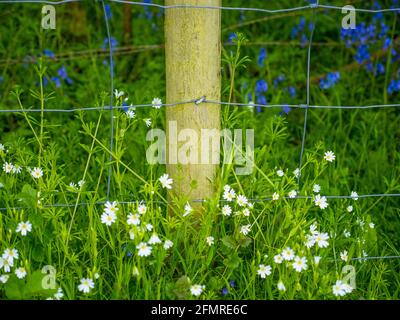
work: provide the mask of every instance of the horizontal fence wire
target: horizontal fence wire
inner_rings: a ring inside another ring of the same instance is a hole
[[[166,104],[161,104],[162,107],[173,107],[178,105],[194,103],[199,106],[204,103],[241,107],[255,107],[268,108],[285,107],[305,109],[305,116],[300,159],[300,169],[302,163],[307,127],[307,118],[309,109],[366,109],[389,108],[399,108],[400,104],[365,105],[361,106],[334,106],[310,105],[310,76],[312,40],[314,31],[314,27],[311,32],[311,36],[308,43],[307,66],[307,100],[306,104],[290,105],[286,104],[264,105],[256,104],[215,101],[208,100],[204,97],[194,99],[190,100]],[[338,10],[342,11],[344,7],[320,4],[319,0],[306,6],[301,6],[283,9],[269,9],[245,7],[212,6],[190,5],[162,5],[158,4],[124,0],[107,0],[105,1],[109,2],[159,8],[164,10],[169,9],[209,9],[231,11],[242,11],[266,13],[270,14],[277,13],[281,13],[313,9],[314,23],[317,9]],[[131,108],[142,108],[153,107],[153,104],[140,104],[128,106],[113,106],[113,68],[110,68],[110,106],[64,109],[0,109],[0,113],[4,114],[11,113],[32,113],[36,112],[53,113],[70,113],[88,111],[110,111],[111,119],[110,150],[112,153],[113,147],[114,133],[113,110],[123,110]],[[0,0],[0,4],[14,4],[21,3],[59,5],[77,2],[86,2],[83,0],[68,0],[54,1],[32,0]],[[105,18],[109,50],[110,65],[113,65],[113,50],[111,46],[111,34],[104,7],[105,0],[98,0],[97,2],[102,4]],[[350,10],[357,12],[374,13],[381,13],[400,12],[400,8],[371,9],[355,8]],[[53,204],[43,205],[42,208],[67,208],[92,205],[94,203],[84,202],[71,204]],[[386,194],[375,194],[357,195],[358,200],[359,199],[394,197],[400,197],[400,194],[388,193]],[[386,259],[400,259],[400,256],[379,256],[375,257],[363,257],[350,259],[353,261],[360,261]],[[250,202],[259,203],[275,200],[271,197],[248,199]],[[310,200],[314,199],[313,196],[298,196],[294,197],[283,197],[280,199],[291,200],[303,199]],[[326,195],[326,199],[354,199],[354,196],[344,196]],[[110,196],[111,180],[111,165],[108,172],[107,201]],[[29,209],[31,207],[12,207],[8,208],[0,208],[0,211],[17,210]],[[140,201],[122,201],[117,203],[124,205],[136,204]],[[207,203],[206,199],[192,200],[192,202]],[[154,203],[169,204],[169,201],[153,201]],[[95,205],[104,205],[106,201],[100,201],[95,203]],[[219,202],[226,202],[224,199]],[[111,154],[110,163],[112,159],[112,154]]]
[[[279,9],[269,9],[249,7],[240,7],[218,6],[196,5],[179,4],[177,5],[163,5],[159,4],[125,0],[106,0],[109,2],[119,3],[140,6],[153,7],[165,10],[168,9],[208,9],[230,11],[243,11],[267,13],[278,13],[298,11],[318,8],[332,10],[338,10],[342,11],[343,7],[339,6],[327,5],[316,3],[311,3],[308,5]],[[34,0],[0,0],[0,3],[8,4],[17,3],[22,3],[59,5],[76,2],[84,2],[87,0],[66,0],[56,1]],[[396,12],[400,11],[400,7],[396,7],[392,8],[377,9],[355,8],[351,10],[358,12],[375,13]]]
[[[295,109],[346,109],[350,110],[355,109],[368,109],[391,108],[400,108],[400,104],[365,105],[363,106],[343,106],[335,105],[331,106],[327,105],[310,105],[308,106],[304,104],[275,104],[267,105],[252,103],[241,103],[206,100],[202,101],[202,97],[198,99],[193,99],[179,102],[158,104],[157,106],[164,107],[172,107],[185,104],[195,103],[199,105],[203,103],[214,104],[237,107],[245,107],[252,108],[256,107],[265,108],[278,108],[289,107]],[[43,109],[45,110],[37,109],[0,109],[0,113],[38,113],[43,111],[45,113],[70,113],[88,111],[101,111],[114,109],[120,110],[124,110],[138,108],[144,108],[153,107],[153,104],[134,104],[127,106],[108,106],[88,107],[65,109]]]

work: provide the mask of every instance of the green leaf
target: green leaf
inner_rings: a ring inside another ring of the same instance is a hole
[[[38,271],[33,272],[28,279],[25,289],[26,294],[30,296],[31,297],[41,297],[46,298],[54,295],[57,291],[57,285],[54,286],[54,288],[47,288],[43,285],[46,281],[45,277],[49,276],[49,274],[43,274],[40,270],[36,270]]]
[[[5,285],[5,293],[7,298],[11,300],[23,300],[24,298],[24,289],[25,281],[23,280],[18,279],[15,275],[11,275],[8,281]]]
[[[175,288],[173,291],[177,298],[178,297],[180,299],[184,299],[187,295],[189,291],[190,287],[190,279],[186,276],[182,276],[177,280],[175,284]]]

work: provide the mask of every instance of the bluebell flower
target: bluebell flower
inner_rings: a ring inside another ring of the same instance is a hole
[[[105,7],[106,19],[109,20],[112,18],[112,14],[111,7],[109,4],[105,4]]]
[[[256,103],[259,105],[267,105],[267,100],[265,96],[263,95],[261,95],[257,97],[257,99]],[[261,112],[261,107],[258,106],[257,108],[257,112]]]
[[[148,6],[143,6],[144,8],[145,15],[146,19],[151,20],[152,20],[153,17],[153,13],[150,7]],[[143,0],[143,3],[147,3],[148,4],[152,3],[152,0]]]
[[[61,87],[61,82],[60,78],[53,76],[51,79],[55,84],[56,87],[59,88]]]
[[[256,88],[255,90],[256,94],[258,94],[263,93],[268,91],[268,85],[266,81],[261,79],[262,80],[258,80],[256,84]]]
[[[45,49],[43,52],[44,55],[50,58],[55,58],[55,56],[54,52],[48,49]]]
[[[287,115],[291,112],[291,108],[287,105],[283,106],[282,109],[283,113]]]
[[[131,251],[127,250],[127,257],[132,257],[133,255],[133,253]],[[126,250],[126,246],[127,247],[125,243],[123,246],[122,244],[122,249],[125,250]]]
[[[369,48],[367,45],[364,44],[359,46],[356,54],[354,58],[360,64],[361,64],[365,61],[366,61],[370,59]]]
[[[248,102],[254,101],[253,100],[252,93],[248,93]]]
[[[385,68],[383,64],[381,63],[377,63],[374,69],[374,65],[369,61],[366,65],[366,70],[371,73],[373,73],[375,75],[379,75],[384,74],[385,70]]]
[[[232,32],[228,35],[228,41],[231,45],[232,44],[234,43],[234,39],[235,41],[238,37],[236,33]]]
[[[301,39],[301,45],[304,46],[308,45],[309,40],[308,39],[307,35],[306,34],[302,34]]]
[[[390,47],[392,43],[392,39],[390,38],[385,38],[384,42],[383,49],[386,50]]]
[[[261,67],[264,65],[267,55],[266,49],[265,48],[261,48],[258,59],[258,66]]]
[[[331,72],[333,73],[328,73],[328,74],[324,80],[324,78],[320,79],[320,88],[324,90],[328,89],[334,86],[340,79],[340,73],[338,72]]]
[[[226,296],[229,292],[228,288],[224,287],[221,291],[221,295],[224,296]]]
[[[235,281],[231,280],[229,283],[230,287],[235,288]]]
[[[391,94],[392,94],[396,92],[400,92],[400,79],[398,80],[392,80],[389,85],[388,88],[388,93]]]
[[[289,86],[291,87],[288,87],[288,91],[291,97],[291,98],[295,98],[296,94],[296,90],[293,86]]]
[[[110,37],[111,49],[114,49],[116,46],[117,48],[118,42],[114,37]],[[109,42],[108,38],[105,38],[103,42],[103,44],[101,48],[104,49],[108,48],[109,44]]]
[[[63,80],[69,85],[71,85],[73,81],[68,76],[65,66],[64,65],[60,68],[59,69],[57,73],[58,73],[58,74],[61,78]]]
[[[286,80],[284,79],[286,79],[284,74],[280,74],[278,77],[273,80],[274,88],[276,88],[279,84],[280,83],[284,81]]]

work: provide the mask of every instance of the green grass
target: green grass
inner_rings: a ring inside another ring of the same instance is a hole
[[[292,172],[298,167],[305,110],[295,108],[286,116],[280,116],[281,109],[265,109],[260,114],[248,108],[223,106],[222,128],[251,128],[255,130],[255,168],[251,176],[236,176],[234,166],[222,165],[215,183],[219,195],[207,202],[202,216],[184,216],[185,197],[166,202],[167,194],[157,179],[165,172],[164,166],[152,166],[145,162],[147,119],[152,119],[152,128],[165,128],[164,109],[137,108],[135,120],[128,119],[122,111],[115,111],[115,136],[113,162],[109,163],[110,112],[106,111],[67,113],[0,113],[0,141],[9,152],[0,152],[1,161],[20,165],[23,169],[21,174],[0,173],[0,207],[8,209],[0,212],[0,254],[7,248],[16,248],[19,253],[6,284],[0,283],[0,299],[48,298],[55,292],[40,285],[43,276],[40,272],[45,265],[55,266],[57,285],[64,291],[64,299],[198,299],[189,293],[192,284],[206,285],[200,299],[338,299],[331,290],[336,281],[344,278],[343,267],[350,265],[356,269],[356,289],[341,299],[398,299],[400,259],[349,261],[358,257],[399,255],[400,233],[399,198],[328,199],[329,205],[324,211],[316,207],[312,199],[283,199],[293,189],[301,195],[313,196],[313,185],[320,184],[322,195],[349,195],[353,190],[361,194],[400,193],[399,125],[400,115],[396,108],[365,110],[310,109],[300,187]],[[80,108],[107,105],[109,101],[109,73],[106,50],[97,56],[106,34],[101,6],[85,3],[81,11],[65,6],[57,7],[57,29],[53,32],[40,30],[40,5],[5,5],[0,12],[0,77],[0,109]],[[303,15],[310,22],[311,11],[286,14],[279,18],[237,27],[241,13],[223,12],[223,40],[233,31],[240,32],[249,40],[241,46],[240,57],[250,57],[243,68],[236,68],[234,82],[227,62],[223,63],[223,101],[248,102],[247,93],[253,93],[257,79],[265,79],[269,85],[267,99],[270,104],[303,104],[306,100],[307,46],[298,45],[299,39],[291,39],[290,32]],[[331,47],[315,45],[312,50],[311,85],[310,98],[313,105],[366,105],[398,102],[398,96],[386,94],[388,81],[396,77],[400,63],[389,64],[385,74],[374,77],[361,65],[346,69],[354,60],[355,51],[344,46]],[[115,55],[115,88],[129,93],[129,103],[137,104],[150,103],[155,96],[165,100],[164,52],[162,48]],[[142,8],[133,7],[132,36],[125,45],[163,44],[163,18],[154,18],[152,23],[144,17]],[[249,217],[244,216],[236,202],[230,203],[234,215],[227,217],[221,215],[223,186],[227,184],[250,199],[266,199],[276,192],[281,196],[278,201],[255,201]],[[341,12],[319,12],[316,19],[315,42],[339,42]],[[108,166],[112,167],[111,200],[119,202],[116,223],[109,227],[101,222],[107,191]],[[308,259],[307,270],[297,273],[290,262],[275,263],[273,258],[287,246]],[[56,54],[91,49],[83,56],[68,55],[60,61],[45,59],[40,63],[22,63],[25,56],[37,56],[45,49],[52,49]],[[150,257],[139,257],[136,245],[149,239],[155,231],[163,242],[169,238],[174,246],[166,251],[161,243],[154,245]],[[305,247],[306,236],[312,223],[317,223],[317,231],[330,235],[328,248]],[[121,43],[123,37],[121,5],[112,4],[111,34]],[[74,84],[57,87],[51,82],[41,90],[42,78],[55,76],[63,64]],[[330,90],[320,90],[317,76],[341,70],[341,80]],[[268,54],[265,66],[260,68],[256,61],[261,47],[254,42],[289,41],[297,44],[266,45]],[[145,201],[148,210],[141,218],[140,228],[127,225],[128,214],[136,212],[140,201]],[[93,278],[95,286],[87,295],[78,290],[81,278]],[[16,232],[17,224],[28,219],[32,224],[32,231],[25,237]],[[272,273],[263,280],[257,273],[260,264],[272,266]],[[26,168],[41,167],[45,175],[39,179],[33,179]],[[297,6],[292,0],[268,3],[269,8]],[[12,275],[17,267],[27,268],[27,277],[21,280]],[[327,150],[335,151],[336,160],[330,164],[322,158]],[[286,74],[286,81],[275,89],[272,81],[282,73]],[[399,16],[389,14],[384,17],[388,26],[395,26]],[[246,13],[246,21],[264,18],[264,14]],[[286,89],[290,85],[296,86],[297,96],[292,99]],[[85,180],[82,189],[70,188],[69,183]],[[250,224],[252,230],[246,235],[241,234],[240,227]],[[359,22],[371,22],[369,14],[359,14]],[[339,254],[347,250],[349,262],[342,261]],[[225,42],[225,52],[235,51],[235,47]],[[278,291],[278,281],[284,282],[286,292]],[[244,1],[233,1],[229,5],[250,5]],[[71,207],[51,207],[58,203],[69,203]],[[230,290],[225,298],[220,294],[224,286]],[[205,240],[211,235],[215,243],[209,246]],[[254,6],[265,7],[264,1],[254,1]],[[278,168],[286,171],[283,178],[276,174]],[[318,265],[314,263],[314,256],[322,257]],[[145,231],[146,224],[154,226],[152,231]],[[350,214],[346,209],[350,204],[355,208]],[[77,27],[70,21],[78,21],[82,27]],[[352,234],[347,238],[343,235],[346,230]],[[387,7],[391,1],[381,1]],[[122,99],[113,102],[121,106]],[[129,236],[134,229],[134,240]]]

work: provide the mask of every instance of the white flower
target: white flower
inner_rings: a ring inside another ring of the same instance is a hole
[[[111,212],[109,213],[104,212],[101,217],[101,222],[106,225],[109,226],[116,222],[116,214]]]
[[[292,265],[294,269],[298,272],[300,272],[307,269],[307,261],[306,257],[301,257],[296,256]]]
[[[169,175],[167,174],[162,175],[159,179],[159,180],[163,188],[170,189],[172,189],[173,179],[169,178]]]
[[[274,256],[274,262],[277,264],[281,264],[283,262],[283,258],[281,254],[278,254]]]
[[[242,195],[238,195],[237,198],[237,204],[241,207],[243,207],[247,205],[248,203],[248,201],[246,197]]]
[[[351,234],[346,228],[344,231],[344,235],[347,239],[348,238],[352,235]]]
[[[192,213],[193,212],[193,208],[191,207],[189,203],[187,203],[184,208],[184,212],[183,217],[185,217]]]
[[[151,224],[146,224],[146,226],[145,227],[147,231],[152,231],[153,229],[153,225]]]
[[[319,265],[321,258],[320,256],[316,256],[315,255],[314,260],[315,265]]]
[[[78,286],[78,290],[86,294],[90,292],[90,290],[94,288],[94,281],[92,279],[88,278],[83,278],[80,280],[80,284]]]
[[[14,167],[15,166],[11,163],[5,162],[3,165],[3,171],[6,173],[11,173],[13,171]]]
[[[124,91],[120,91],[116,89],[115,88],[114,94],[116,99],[118,99],[123,96],[124,96],[125,92],[124,94]]]
[[[277,173],[277,174],[279,177],[283,177],[285,174],[282,170],[278,170]]]
[[[0,143],[0,151],[5,152],[6,150],[4,145]]]
[[[324,210],[325,209],[328,207],[328,203],[326,197],[324,196],[321,197],[318,193],[318,195],[316,195],[314,201],[315,201],[315,205],[319,207]]]
[[[4,268],[4,272],[8,273],[9,272],[11,271],[11,267],[13,266],[13,261],[14,260],[10,261],[1,257],[0,258],[0,269]]]
[[[3,259],[9,262],[10,266],[14,266],[13,265],[14,258],[16,261],[19,257],[19,254],[17,249],[11,249],[7,248],[4,252],[2,256]]]
[[[166,250],[170,249],[173,245],[173,242],[171,240],[167,240],[164,242],[164,246],[163,246],[165,250]]]
[[[316,242],[315,237],[315,235],[306,235],[306,240],[305,244],[307,248],[310,248],[314,246]]]
[[[295,257],[294,252],[290,247],[288,247],[284,249],[281,254],[283,259],[287,261],[292,261],[294,258]]]
[[[316,231],[317,227],[317,223],[315,222],[311,225],[310,226],[310,233],[314,235],[318,233],[318,231]]]
[[[150,127],[152,124],[152,120],[149,118],[148,118],[144,120],[147,127]]]
[[[161,243],[161,241],[157,234],[153,234],[150,238],[148,242],[151,245],[157,244]]]
[[[353,210],[353,205],[352,207],[351,205],[347,207],[347,210],[350,214]]]
[[[250,231],[251,230],[251,226],[249,223],[248,225],[242,226],[241,227],[240,231],[243,235],[247,235]]]
[[[54,295],[55,300],[61,300],[64,296],[64,294],[62,288],[60,287]]]
[[[20,222],[17,227],[16,231],[17,233],[21,233],[22,236],[26,236],[28,232],[31,232],[32,228],[32,224],[28,221],[24,222]]]
[[[278,193],[275,192],[272,197],[273,200],[275,201],[279,200],[279,196],[280,197]]]
[[[231,189],[231,187],[229,185],[225,185],[223,189],[225,191],[230,191]]]
[[[247,208],[243,209],[242,212],[243,216],[248,217],[250,216],[250,210]]]
[[[4,284],[8,282],[7,281],[9,280],[9,275],[1,275],[0,278],[0,282]]]
[[[126,111],[125,114],[128,119],[134,119],[136,115],[135,111],[134,111],[131,109],[130,109]]]
[[[85,180],[82,180],[78,181],[78,185],[81,189],[86,182],[85,181]]]
[[[142,215],[146,213],[147,212],[147,208],[145,204],[141,204],[138,206],[138,210],[137,210],[140,215]]]
[[[270,265],[266,266],[262,264],[260,264],[257,273],[260,277],[264,279],[265,278],[271,274],[271,269],[272,269]]]
[[[297,197],[297,191],[293,190],[291,191],[290,191],[288,195],[289,197],[289,198],[293,199]]]
[[[108,201],[105,203],[105,207],[104,212],[108,214],[116,214],[119,209],[117,206],[117,202],[113,201],[115,202],[112,202],[112,203]]]
[[[151,255],[152,247],[147,245],[147,244],[142,242],[136,247],[138,250],[138,255],[141,257],[146,257],[150,255]]]
[[[192,285],[190,289],[192,295],[197,297],[200,296],[205,289],[205,286],[204,285],[200,285],[196,284],[197,285]]]
[[[352,192],[351,193],[351,198],[356,201],[360,198],[357,197],[359,197],[358,193],[354,191]]]
[[[343,284],[341,280],[337,280],[335,285],[332,287],[332,291],[335,296],[344,296],[346,293],[344,289],[344,288]]]
[[[100,274],[99,273],[95,273],[94,276],[94,277],[96,280],[100,278]]]
[[[371,222],[370,224],[369,222],[369,226],[372,230],[373,229],[375,228],[375,224]]]
[[[128,216],[127,223],[129,225],[133,225],[137,226],[140,225],[140,218],[139,214],[134,214],[130,213]]]
[[[294,170],[293,173],[296,178],[299,178],[301,175],[301,170],[298,168]]]
[[[228,190],[225,190],[223,196],[224,200],[228,201],[229,202],[233,201],[233,200],[236,196],[236,194],[234,190],[232,189]]]
[[[327,240],[329,239],[329,235],[326,233],[319,233],[315,235],[315,240],[318,246],[318,247],[323,248],[328,247],[329,244]]]
[[[129,230],[129,234],[130,240],[134,240],[135,238],[135,231],[136,230],[133,229]]]
[[[214,237],[210,236],[206,238],[206,242],[208,246],[212,246],[214,243]]]
[[[31,172],[30,172],[33,178],[38,179],[42,177],[43,176],[43,172],[41,168],[34,167],[36,168],[33,168]]]
[[[327,151],[326,153],[325,151],[324,159],[329,162],[333,162],[335,159],[336,158],[334,153],[331,151]]]
[[[321,189],[320,185],[316,184],[313,186],[313,192],[318,194],[319,192],[320,194]]]
[[[17,174],[21,173],[22,172],[22,168],[18,165],[15,165],[12,170],[12,173]]]
[[[17,278],[21,279],[25,278],[25,277],[27,273],[25,268],[21,267],[19,269],[18,267],[15,271],[15,276],[16,274]]]
[[[285,292],[286,290],[286,288],[282,281],[279,281],[277,285],[278,290],[281,291]]]
[[[152,104],[155,109],[160,109],[162,105],[162,100],[158,98],[154,98],[152,101]]]
[[[232,214],[232,210],[230,206],[229,205],[225,205],[222,209],[222,214],[225,216],[230,216]]]
[[[73,189],[77,189],[77,185],[73,182],[70,182],[69,185],[69,187]]]
[[[342,252],[340,254],[341,261],[342,260],[346,262],[348,261],[348,253],[346,250]]]

